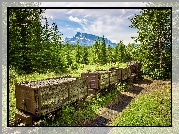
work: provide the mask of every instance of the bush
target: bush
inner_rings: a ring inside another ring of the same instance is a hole
[[[153,78],[154,79],[164,79],[171,78],[171,72],[167,72],[163,69],[154,69],[153,71],[149,73],[149,76]]]
[[[72,70],[77,70],[78,68],[78,62],[77,64],[76,62],[72,64],[71,67]]]

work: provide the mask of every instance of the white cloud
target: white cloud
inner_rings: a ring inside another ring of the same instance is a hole
[[[92,14],[88,14],[83,17],[85,18],[92,16],[90,15]]]
[[[124,10],[120,9],[118,10],[114,9],[102,10],[95,11],[97,10],[91,10],[89,16],[89,10],[85,9],[83,12],[84,15],[82,15],[78,17],[74,17],[70,16],[69,19],[73,21],[78,22],[82,27],[82,29],[78,29],[77,31],[81,31],[85,33],[94,34],[98,36],[103,36],[104,34],[105,38],[107,38],[111,40],[113,40],[114,43],[118,43],[121,39],[126,45],[130,42],[133,42],[133,39],[130,38],[133,36],[137,36],[136,34],[136,30],[133,31],[135,32],[130,32],[130,34],[126,28],[127,27],[130,25],[130,21],[126,18],[133,16],[134,15],[133,13],[137,11],[131,10]],[[94,19],[94,21],[90,21],[90,24],[89,21],[90,18]],[[77,13],[76,10],[74,10],[72,11]],[[78,15],[80,12],[81,11],[78,11]],[[130,14],[126,16],[125,14]],[[131,13],[132,11],[132,15]]]
[[[81,31],[81,29],[79,28],[77,28],[76,31]]]
[[[69,19],[72,21],[80,23],[82,22],[82,20],[77,18],[78,17],[74,17],[70,16]]]
[[[127,12],[123,9],[121,9],[123,15],[124,14]]]
[[[52,21],[53,20],[53,16],[51,16]]]
[[[75,32],[79,31],[85,33],[94,34],[98,36],[103,36],[103,35],[110,40],[115,43],[118,43],[121,39],[126,45],[130,42],[133,42],[133,39],[130,38],[137,35],[137,33],[135,29],[131,30],[132,29],[128,28],[131,23],[128,19],[129,18],[133,17],[135,13],[139,12],[138,10],[132,9],[47,9],[45,14],[46,14],[53,17],[53,21],[59,20],[57,21],[60,23],[59,26],[61,25],[61,21],[64,21],[64,27],[60,27],[65,29],[63,29],[64,32],[65,30],[69,31],[64,33],[65,37],[63,38],[67,37],[74,36]],[[130,2],[126,3],[120,3],[119,7],[126,6],[140,6],[141,2],[139,3],[133,3]],[[76,27],[71,24],[73,23],[67,23],[71,21],[75,22],[80,23],[81,27]],[[108,5],[108,7],[113,5],[112,2],[103,4],[99,2],[98,1],[95,5],[99,5],[98,3],[102,4],[99,6],[106,5],[104,4]],[[67,6],[75,6],[75,3],[68,3]],[[93,6],[94,4],[94,3],[89,4],[89,5],[85,2],[88,6]],[[58,2],[54,5],[58,6]],[[84,4],[79,4],[84,6]],[[118,5],[113,4],[116,6]]]
[[[66,28],[67,30],[71,30],[76,32],[77,31],[82,31],[81,28],[75,28],[77,29],[72,28],[68,28],[70,27]]]
[[[67,30],[73,30],[73,28],[67,28]]]
[[[116,43],[117,43],[117,40],[111,40],[111,42]]]

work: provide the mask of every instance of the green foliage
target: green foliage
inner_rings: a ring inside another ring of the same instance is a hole
[[[31,61],[32,59],[35,55],[34,51],[36,51],[39,49],[33,45],[37,42],[35,41],[39,41],[39,35],[41,30],[40,27],[40,15],[42,12],[42,10],[34,9],[10,9],[9,12],[9,55],[9,60],[10,66],[15,68],[18,72],[19,73],[29,73],[33,70],[32,66],[33,64]]]
[[[9,58],[10,68],[11,68],[15,69],[17,73],[22,74],[29,74],[35,72],[35,71],[41,73],[47,72],[49,70],[59,72],[59,71],[63,71],[65,66],[64,59],[62,59],[60,54],[61,44],[61,35],[58,30],[56,23],[52,23],[52,25],[50,28],[47,19],[42,17],[42,13],[44,13],[44,10],[40,9],[10,9],[9,14]],[[45,24],[42,26],[41,22],[44,21]]]
[[[116,83],[116,85],[115,86],[117,90],[121,92],[121,91],[124,92],[122,91],[127,91],[131,85],[132,84],[126,81],[121,81],[123,82]]]
[[[105,41],[104,36],[103,34],[101,45],[101,49],[100,62],[102,65],[106,64],[107,62],[106,47],[106,45]]]
[[[67,63],[66,62],[67,67],[70,67],[72,64],[73,63],[72,58],[70,54],[70,51],[72,51],[71,46],[67,41],[66,43],[65,47],[66,46],[65,50],[66,54],[65,52],[66,57],[66,61]]]
[[[77,41],[76,48],[76,62],[79,63],[80,63],[81,57],[81,49],[79,41]]]
[[[75,62],[71,65],[71,69],[73,70],[77,70],[79,65]]]
[[[121,62],[119,63],[126,62],[128,60],[127,57],[126,47],[123,42],[122,39],[118,44],[117,42],[117,46],[115,48],[115,62]]]
[[[99,63],[100,61],[100,52],[101,54],[100,45],[100,41],[98,37],[97,41],[96,39],[93,45],[94,61],[94,63]]]
[[[141,43],[140,46],[136,47],[135,51],[134,60],[138,60],[142,63],[143,67],[142,68],[144,73],[156,78],[163,78],[163,77],[167,78],[171,78],[171,45],[170,43],[172,42],[171,37],[171,9],[142,9],[140,15],[136,15],[131,19],[129,20],[133,23],[130,27],[139,29],[138,30],[139,36],[135,39],[136,43],[138,41]],[[160,68],[160,73],[155,73],[158,72],[155,70],[159,70]],[[162,75],[160,74],[163,73]],[[156,76],[159,75],[161,76]]]
[[[74,102],[70,102],[62,106],[61,113],[60,117],[55,119],[52,123],[46,121],[46,118],[45,118],[43,123],[36,125],[39,126],[41,125],[46,126],[80,126],[84,124],[84,122],[90,121],[91,120],[97,115],[101,108],[102,108],[107,105],[116,98],[119,93],[119,91],[115,88],[106,94],[102,94],[98,93],[98,94],[91,98],[86,99],[86,101],[80,100],[75,103]]]
[[[154,71],[149,74],[149,76],[150,76],[155,79],[163,79],[164,80],[168,78],[168,77],[165,77],[168,75],[167,72],[166,73],[164,69],[155,69]],[[168,76],[170,77],[172,76]]]
[[[114,61],[113,52],[113,46],[112,48],[109,44],[108,46],[107,53],[107,60],[109,64],[110,62],[110,64]]]
[[[83,52],[82,50],[82,64],[88,64],[89,63],[88,54],[89,56],[88,52],[88,49],[86,45],[85,44],[82,48]]]
[[[171,94],[170,88],[168,88],[164,87],[164,88],[152,91],[148,94],[143,94],[139,95],[137,99],[131,102],[130,106],[127,106],[127,108],[121,112],[121,113],[114,121],[110,123],[110,125],[115,126],[170,126],[171,124],[171,100],[170,96]]]
[[[126,47],[126,51],[127,55],[126,53],[126,58],[131,61],[134,60],[134,54],[135,50],[134,43],[129,43]]]

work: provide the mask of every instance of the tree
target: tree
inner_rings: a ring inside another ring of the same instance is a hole
[[[120,56],[120,61],[121,63],[126,61],[126,47],[123,42],[124,41],[121,41],[119,42],[120,46],[119,44],[120,48],[119,46]]]
[[[88,46],[88,56],[89,64],[91,65],[95,64],[95,55],[94,51],[93,46]]]
[[[131,60],[129,61],[134,60],[134,52],[135,50],[134,43],[129,43],[126,47],[126,53],[127,51],[126,57],[127,55],[127,60]]]
[[[178,10],[179,4],[178,2],[147,2],[147,6],[152,7],[172,7],[172,81],[179,81],[179,74],[177,69],[178,69],[179,64],[178,60],[179,62],[179,43],[178,38],[179,32],[178,27],[179,23],[178,19],[179,20]]]
[[[148,73],[158,70],[161,71],[157,74],[163,75],[165,71],[166,72],[168,71],[170,72],[171,67],[171,62],[167,63],[167,61],[170,61],[171,57],[171,52],[170,54],[171,47],[170,43],[172,42],[171,37],[171,9],[167,8],[169,9],[144,9],[140,11],[141,15],[136,15],[131,20],[130,18],[131,23],[132,23],[130,27],[135,28],[139,29],[138,30],[139,36],[135,39],[136,43],[137,41],[141,42],[141,47],[143,55],[141,62],[144,64],[149,65],[143,70],[147,70],[147,74]]]
[[[86,45],[83,46],[83,50],[82,55],[83,53],[82,62],[84,64],[88,64],[89,63],[88,56],[88,49]]]
[[[9,59],[10,67],[12,67],[19,73],[31,73],[35,67],[36,66],[36,62],[35,62],[37,54],[36,52],[37,52],[41,50],[41,46],[40,44],[41,40],[40,36],[42,32],[40,19],[42,14],[45,11],[41,9],[9,9]]]
[[[115,62],[121,62],[121,63],[125,61],[126,59],[126,55],[125,46],[122,40],[118,43],[117,42],[117,46],[115,48]]]
[[[80,49],[79,41],[77,41],[76,48],[76,62],[79,63],[80,63],[81,58],[81,54]]]
[[[72,66],[72,59],[70,55],[71,49],[70,45],[67,41],[66,45],[67,47],[66,54],[67,64],[68,68],[71,64]]]
[[[108,53],[107,59],[108,57],[108,63],[110,63],[111,64],[113,60],[113,55],[112,51],[113,53],[113,48],[109,45],[108,44],[107,55]]]
[[[60,54],[61,54],[60,48],[61,44],[60,42],[61,38],[61,34],[59,34],[58,28],[56,24],[54,22],[51,27],[48,23],[47,18],[43,18],[41,14],[45,12],[45,10],[39,9],[10,9],[9,12],[9,59],[10,67],[11,67],[20,74],[24,73],[26,74],[34,72],[44,73],[47,71],[53,71],[57,72],[61,70],[63,70],[64,64],[64,62]],[[45,23],[43,26],[41,22],[45,19]]]
[[[106,64],[107,62],[106,48],[106,44],[105,41],[104,36],[103,34],[101,45],[101,52],[100,61],[102,65]]]
[[[100,41],[98,37],[97,41],[96,39],[93,45],[94,59],[94,61],[96,64],[99,63],[100,59],[100,52],[101,54],[100,47]]]

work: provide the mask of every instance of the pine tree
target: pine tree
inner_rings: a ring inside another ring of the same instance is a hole
[[[126,54],[127,52],[126,57],[129,62],[130,61],[134,59],[134,52],[135,50],[134,43],[129,43],[126,47]]]
[[[71,46],[68,42],[67,40],[66,45],[66,47],[64,51],[64,53],[66,57],[66,63],[67,67],[70,67],[72,64],[72,59],[70,54],[71,52]]]
[[[108,44],[107,55],[108,53],[107,59],[108,57],[108,63],[110,63],[111,64],[113,60],[113,53],[112,55],[113,48],[109,45]]]
[[[99,63],[100,59],[100,51],[101,53],[100,48],[100,41],[98,37],[97,41],[96,39],[93,45],[94,59],[94,61],[96,64]]]
[[[106,44],[105,41],[104,36],[103,34],[101,45],[101,54],[100,58],[101,60],[100,61],[102,65],[106,64],[107,62],[106,48]]]
[[[76,48],[76,62],[79,63],[80,63],[81,58],[80,45],[79,41],[77,41]]]
[[[41,19],[41,15],[44,10],[38,9],[9,9],[9,59],[10,67],[12,67],[19,73],[30,73],[37,69],[37,61],[39,53],[38,53],[42,48],[41,41],[41,35],[42,31],[40,19]]]
[[[88,64],[89,63],[88,56],[88,49],[86,45],[84,45],[83,48],[83,52],[82,63],[84,64]]]
[[[41,73],[41,72],[45,72],[49,70],[52,71],[60,71],[60,69],[62,69],[64,65],[63,60],[60,55],[60,51],[59,47],[61,36],[59,33],[57,25],[53,22],[51,29],[48,23],[47,18],[43,18],[41,14],[45,12],[45,10],[39,9],[29,9],[25,8],[27,9],[10,9],[9,14],[9,59],[10,67],[12,67],[19,73],[31,73],[35,71]],[[41,21],[45,22],[43,26],[42,25]]]

